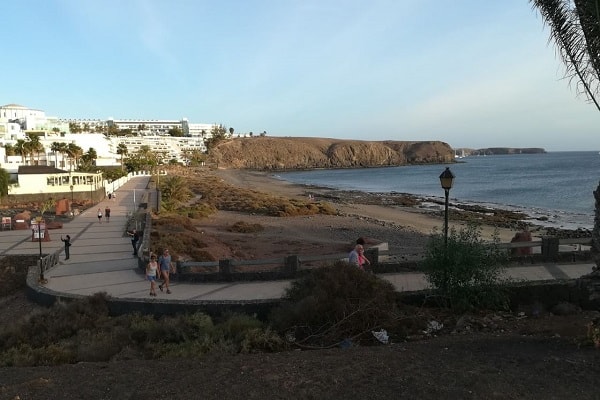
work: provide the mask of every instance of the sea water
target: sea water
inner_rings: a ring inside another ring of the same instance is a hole
[[[598,186],[600,178],[600,154],[596,151],[583,152],[550,152],[542,154],[521,154],[466,157],[451,165],[414,165],[396,167],[300,171],[280,173],[276,177],[290,182],[344,190],[354,190],[379,193],[394,192],[418,195],[424,198],[444,198],[444,192],[440,185],[439,175],[449,166],[455,178],[453,187],[450,191],[451,202],[478,204],[491,207],[525,212],[538,225],[557,227],[566,229],[593,228],[595,203],[593,192]]]

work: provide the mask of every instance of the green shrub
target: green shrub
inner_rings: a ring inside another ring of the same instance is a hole
[[[356,342],[371,336],[370,331],[395,324],[398,316],[395,291],[391,283],[364,272],[344,262],[338,262],[333,265],[311,271],[308,275],[293,282],[284,298],[284,304],[273,311],[270,317],[273,326],[296,344],[325,347],[334,345],[349,338]]]
[[[244,353],[267,352],[274,352],[286,350],[287,345],[283,338],[274,331],[269,328],[264,329],[255,328],[245,331],[243,339],[239,344],[239,352]]]
[[[446,247],[443,235],[434,232],[428,243],[423,264],[423,269],[427,279],[434,289],[438,291],[441,305],[449,307],[459,312],[477,308],[507,309],[508,305],[508,296],[504,289],[506,281],[502,276],[507,258],[506,254],[498,247],[499,239],[496,233],[492,241],[486,244],[481,238],[481,228],[476,225],[471,224],[459,230],[450,229]]]
[[[224,350],[231,353],[230,349],[227,349],[222,346],[211,337],[206,336],[192,341],[187,341],[179,343],[168,343],[152,346],[152,358],[156,359],[175,358],[199,358],[208,353],[220,350]]]
[[[64,346],[53,344],[46,346],[35,348],[29,345],[24,344],[17,347],[11,348],[0,354],[0,366],[49,366],[75,362],[76,358],[74,353]]]

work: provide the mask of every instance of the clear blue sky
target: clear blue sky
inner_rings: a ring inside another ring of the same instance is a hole
[[[175,119],[186,117],[193,123],[221,123],[240,132],[266,132],[271,136],[308,136],[376,140],[442,140],[454,147],[543,147],[549,150],[600,150],[600,113],[563,78],[563,68],[548,40],[549,31],[527,0],[220,0],[26,0],[3,2],[0,104],[14,103],[45,111],[47,115],[68,118],[118,118]]]

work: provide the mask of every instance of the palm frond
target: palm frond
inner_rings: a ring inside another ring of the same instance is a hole
[[[589,101],[593,102],[600,112],[600,106],[595,98],[600,92],[600,0],[530,0],[534,8],[538,10],[551,31],[549,41],[556,44],[558,54],[566,68],[565,75],[571,83],[575,82],[577,94],[584,94]]]

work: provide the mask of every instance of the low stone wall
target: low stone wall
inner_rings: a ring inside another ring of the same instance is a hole
[[[138,312],[142,314],[159,316],[164,315],[173,315],[183,313],[202,312],[215,318],[230,312],[254,315],[261,319],[266,319],[271,309],[280,304],[282,299],[237,301],[203,301],[191,300],[185,301],[163,300],[146,300],[135,298],[109,298],[108,303],[109,313],[114,316]],[[27,282],[27,298],[39,304],[50,307],[57,303],[69,302],[87,297],[82,295],[60,293],[49,289],[39,283],[39,267],[31,266],[28,271]]]
[[[597,309],[596,305],[590,301],[588,294],[585,289],[581,287],[578,279],[571,280],[528,282],[507,287],[511,310],[517,310],[525,306],[535,304],[539,304],[543,305],[545,309],[550,309],[557,304],[565,302],[571,303],[585,310],[593,310]],[[431,290],[425,290],[413,292],[402,292],[398,293],[399,302],[419,306],[435,306],[439,305],[435,301],[435,292]]]

